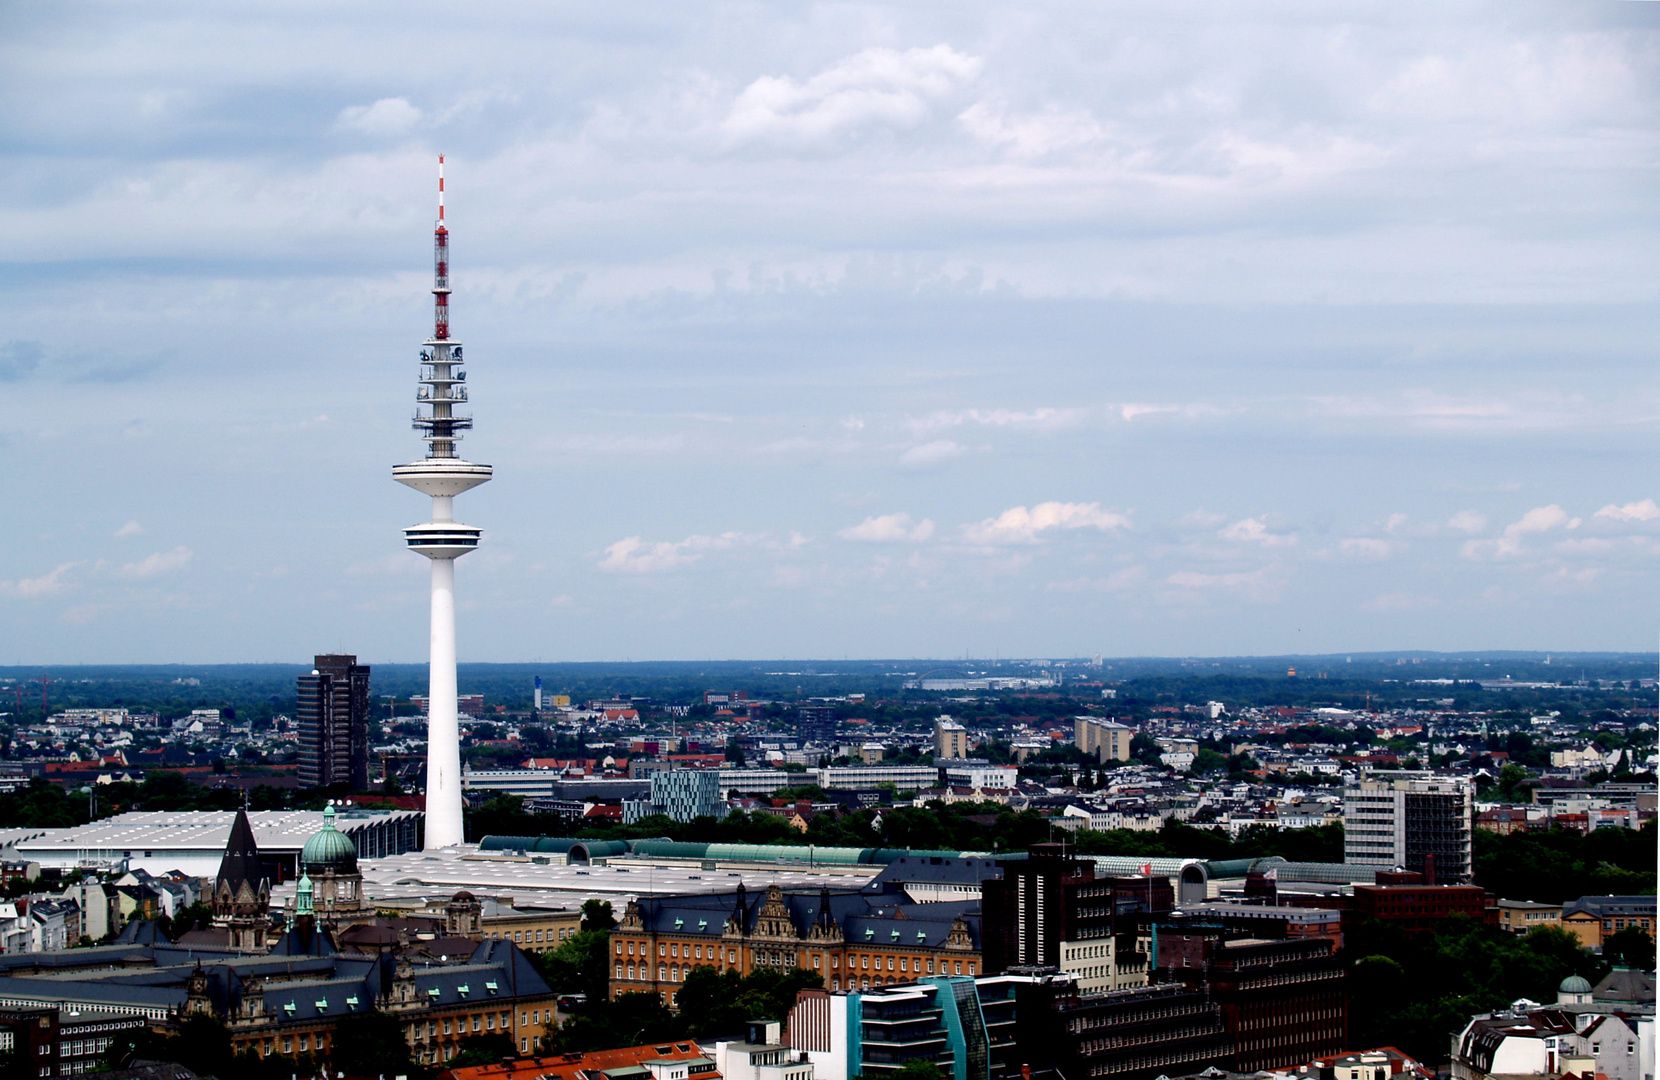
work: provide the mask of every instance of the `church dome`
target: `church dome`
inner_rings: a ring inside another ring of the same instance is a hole
[[[1559,994],[1591,994],[1593,989],[1590,983],[1580,975],[1570,975],[1559,984]]]
[[[308,839],[302,849],[299,860],[302,870],[309,872],[332,870],[338,873],[356,872],[357,866],[357,855],[355,847],[350,838],[335,828],[335,808],[331,805],[324,810],[324,828]]]

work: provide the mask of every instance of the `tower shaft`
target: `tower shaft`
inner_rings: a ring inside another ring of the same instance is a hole
[[[454,497],[491,479],[491,466],[467,462],[457,455],[461,431],[472,428],[472,420],[454,410],[467,399],[462,345],[450,338],[449,237],[444,214],[443,158],[439,157],[439,213],[434,235],[434,332],[421,348],[415,426],[429,447],[424,460],[394,467],[394,479],[432,497],[430,521],[404,529],[407,547],[432,561],[425,848],[431,850],[464,842],[459,739],[454,560],[477,547],[482,530],[453,520]]]

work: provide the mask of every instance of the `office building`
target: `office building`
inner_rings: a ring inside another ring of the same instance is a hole
[[[1078,991],[1086,994],[1143,985],[1148,982],[1149,948],[1147,937],[1152,918],[1174,907],[1174,891],[1168,878],[1160,876],[1097,877],[1095,863],[1069,856],[1061,844],[1034,844],[1027,859],[1001,860],[1002,878],[981,881],[985,920],[985,968],[992,973],[1037,966],[1056,968],[1076,979]]]
[[[1468,883],[1472,873],[1473,784],[1466,780],[1440,777],[1424,772],[1367,772],[1344,788],[1345,864],[1386,869],[1399,868],[1419,874],[1426,885]]]
[[[312,672],[298,677],[297,723],[299,740],[299,783],[312,788],[347,785],[356,792],[368,789],[370,666],[358,664],[355,654],[317,654]]]
[[[651,773],[649,779],[649,796],[645,799],[625,799],[623,803],[624,823],[634,823],[648,816],[665,815],[677,822],[690,822],[701,816],[721,820],[730,812],[721,785],[721,771],[716,769],[678,769]]]
[[[949,717],[941,717],[935,721],[934,734],[934,752],[937,759],[967,759],[969,752],[967,728]]]
[[[1017,1043],[1022,1065],[1029,1065],[1033,1074],[1076,1080],[1151,1080],[1155,1077],[1209,1075],[1202,1070],[1227,1066],[1233,1056],[1233,1043],[1220,1008],[1201,991],[1176,983],[1092,994],[1081,993],[1075,981],[1064,975],[1033,978],[1017,995]]]
[[[1233,1044],[1229,1068],[1237,1072],[1282,1069],[1348,1050],[1346,971],[1330,938],[1312,936],[1277,940],[1237,936],[1239,932],[1226,930],[1206,915],[1161,919],[1157,932],[1157,962],[1163,982],[1177,982],[1204,996],[1221,1010],[1224,1026]]]
[[[1128,726],[1111,721],[1077,716],[1074,729],[1074,741],[1078,749],[1104,763],[1117,761],[1126,762],[1131,759],[1131,743],[1135,731]]]

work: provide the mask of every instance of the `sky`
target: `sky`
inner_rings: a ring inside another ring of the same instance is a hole
[[[425,452],[411,428],[419,343],[428,335],[436,155],[447,155],[455,337],[466,343],[474,427],[461,449],[496,475],[456,504],[485,542],[457,565],[462,661],[1263,654],[1402,649],[1653,649],[1660,564],[1657,127],[1660,3],[1354,2],[456,4],[174,3],[0,5],[0,276],[5,520],[0,536],[0,664],[296,661],[329,650],[387,662],[425,659],[428,567],[400,538],[429,508],[389,472]]]

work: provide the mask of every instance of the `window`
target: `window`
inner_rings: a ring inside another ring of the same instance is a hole
[[[488,1014],[486,1017],[486,1030],[493,1031],[495,1030],[496,1020],[495,1014]]]
[[[622,962],[617,962],[615,965],[615,976],[618,980],[623,978],[624,968]]]
[[[667,946],[663,943],[659,943],[659,957],[667,957]]]
[[[451,1035],[451,1020],[447,1018],[443,1020],[443,1035]]]
[[[955,961],[955,973],[960,975],[963,971],[962,961]]]
[[[623,946],[621,942],[619,942],[616,947],[616,955],[620,957],[620,956],[624,955]],[[632,955],[632,943],[628,949],[629,955]]]

